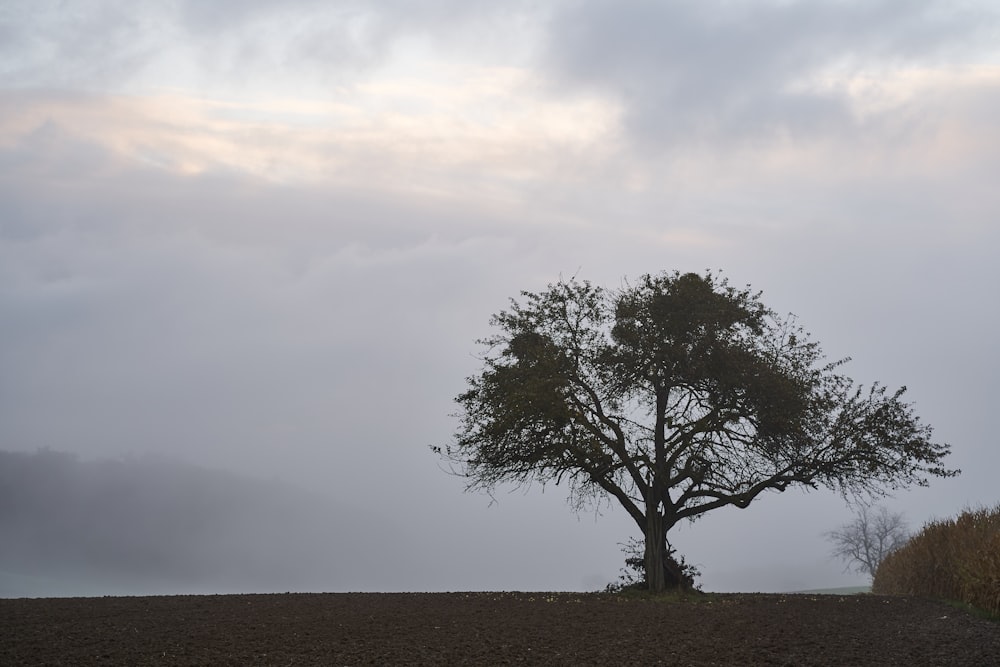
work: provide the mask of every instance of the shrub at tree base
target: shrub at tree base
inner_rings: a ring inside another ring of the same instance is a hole
[[[992,509],[967,510],[956,519],[930,522],[902,548],[887,557],[875,572],[872,591],[877,594],[924,596],[961,601],[1000,617],[1000,505]]]
[[[629,590],[648,590],[649,586],[645,573],[644,542],[632,537],[627,543],[621,545],[622,551],[626,554],[625,563],[618,580],[608,584],[604,590],[609,593],[617,593]],[[694,592],[701,593],[700,589],[695,583],[696,578],[700,576],[700,572],[694,565],[687,563],[683,556],[675,557],[676,550],[668,544],[664,562],[666,580],[677,582],[671,591],[680,593]]]

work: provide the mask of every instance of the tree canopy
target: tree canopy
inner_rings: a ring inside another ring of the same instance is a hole
[[[747,507],[761,492],[797,486],[832,488],[846,494],[876,494],[910,484],[927,485],[928,477],[958,474],[942,466],[950,447],[932,442],[930,426],[921,423],[903,397],[905,387],[890,393],[881,383],[863,388],[838,371],[847,360],[827,362],[820,348],[791,316],[783,319],[760,302],[760,293],[733,287],[715,275],[673,272],[647,276],[613,291],[574,279],[560,281],[540,293],[525,292],[491,320],[497,333],[481,342],[486,347],[481,371],[468,379],[468,389],[458,397],[460,426],[453,442],[440,451],[469,482],[468,488],[490,490],[500,483],[551,482],[568,485],[575,500],[609,495],[633,518],[645,538],[646,582],[657,591],[681,581],[668,556],[667,533],[679,522],[725,506]]]

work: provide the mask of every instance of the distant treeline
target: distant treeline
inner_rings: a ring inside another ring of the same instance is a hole
[[[157,459],[83,461],[73,454],[44,450],[33,453],[0,452],[0,573],[10,576],[107,581],[128,588],[131,584],[240,589],[317,586],[316,575],[335,570],[336,527],[328,505],[290,486]]]
[[[872,593],[894,595],[917,595],[963,602],[1000,617],[1000,505],[992,509],[967,510],[957,518],[930,522],[902,548],[888,556],[877,569],[872,586]]]

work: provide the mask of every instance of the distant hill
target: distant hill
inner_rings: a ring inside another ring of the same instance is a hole
[[[0,452],[0,597],[173,592],[217,592],[299,590],[331,590],[351,587],[352,573],[378,554],[364,554],[364,546],[345,537],[363,532],[364,518],[345,508],[335,509],[329,501],[277,482],[250,479],[222,472],[156,459],[82,461],[73,454],[44,450],[33,453]]]

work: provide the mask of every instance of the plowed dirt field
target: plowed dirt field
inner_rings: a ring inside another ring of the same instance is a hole
[[[650,600],[600,594],[542,593],[451,593],[443,594],[306,594],[20,599],[0,599],[0,665],[748,665],[939,665],[981,667],[1000,664],[1000,624],[973,616],[942,603],[918,599],[870,596],[733,594],[701,596],[679,601]]]

